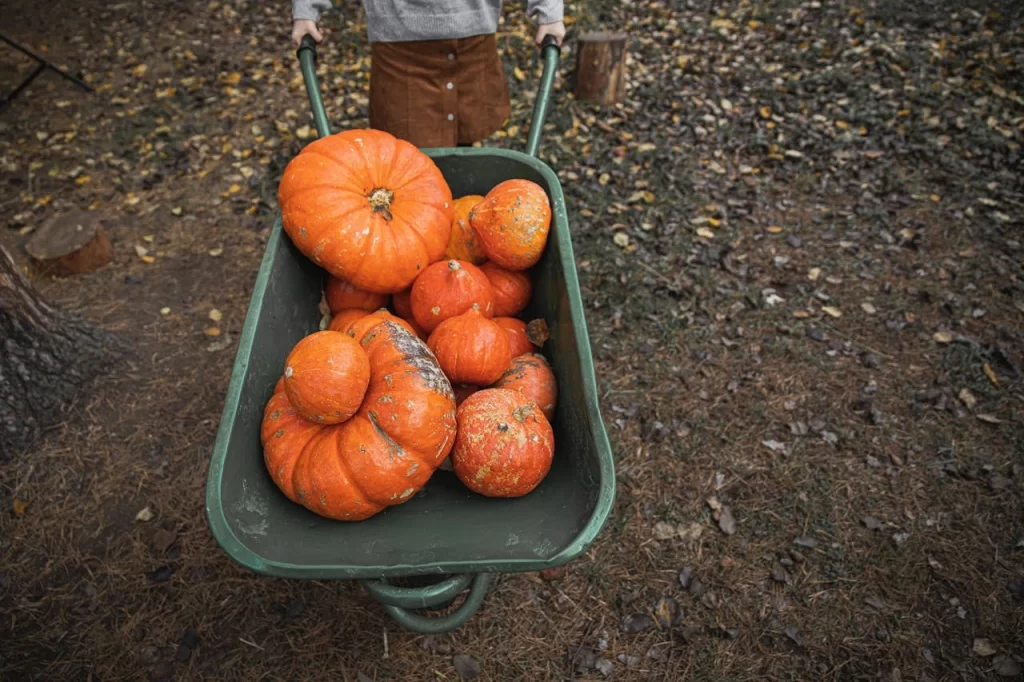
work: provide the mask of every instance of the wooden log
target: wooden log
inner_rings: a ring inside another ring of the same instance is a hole
[[[36,267],[43,272],[63,276],[88,273],[97,270],[110,262],[112,255],[111,243],[103,229],[101,222],[94,214],[83,211],[73,211],[52,217],[40,227],[25,246]]]
[[[127,349],[123,342],[77,316],[55,308],[43,299],[19,269],[5,248],[0,245],[0,462],[6,462],[32,446],[45,429],[61,421],[63,406],[74,400],[80,390],[95,377],[110,370],[113,359],[123,354]]]
[[[627,34],[601,31],[582,35],[577,39],[578,45],[575,72],[575,96],[577,100],[606,106],[621,102],[625,96],[625,66],[627,50]]]

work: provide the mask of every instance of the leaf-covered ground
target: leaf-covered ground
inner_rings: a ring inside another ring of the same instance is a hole
[[[287,4],[232,1],[127,3],[7,0],[3,31],[86,77],[97,93],[85,94],[53,74],[44,75],[0,116],[0,243],[16,249],[47,216],[78,206],[102,212],[116,252],[111,267],[73,281],[35,280],[46,296],[131,340],[135,352],[81,397],[37,451],[0,468],[0,673],[9,680],[235,679],[480,680],[959,680],[1019,678],[1024,660],[1024,162],[1024,27],[1014,2],[593,1],[568,7],[575,26],[629,31],[629,97],[622,106],[603,110],[571,101],[567,49],[543,153],[565,186],[606,423],[616,452],[619,489],[614,514],[590,552],[561,575],[503,575],[472,622],[450,636],[424,637],[401,631],[353,584],[260,578],[235,566],[214,543],[203,515],[203,486],[238,335],[273,214],[279,172],[313,133],[288,31]],[[369,61],[358,4],[351,0],[329,17],[319,68],[335,128],[365,126]],[[537,73],[536,54],[520,4],[510,3],[500,39],[516,104],[507,129],[487,144],[523,146]],[[32,64],[3,46],[0,87],[8,92]]]

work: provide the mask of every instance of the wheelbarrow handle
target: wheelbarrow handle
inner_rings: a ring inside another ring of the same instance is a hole
[[[424,634],[438,634],[452,631],[466,623],[479,608],[489,587],[490,574],[459,574],[440,583],[426,587],[414,588],[397,587],[382,580],[364,582],[371,596],[383,605],[388,614],[400,625],[406,629]],[[454,612],[438,617],[428,617],[407,610],[440,605],[453,599],[464,589],[471,584],[470,591],[464,603]]]
[[[312,36],[307,34],[302,37],[300,45],[297,51],[300,67],[310,104],[318,137],[322,138],[330,135],[327,115],[319,87],[315,66],[317,58],[316,43]]]
[[[556,38],[549,34],[542,40],[541,51],[544,65],[533,112],[525,153],[537,157],[544,125],[551,98],[552,89],[559,62],[561,48]]]

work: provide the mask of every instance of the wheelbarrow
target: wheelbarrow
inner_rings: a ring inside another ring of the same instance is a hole
[[[354,579],[363,581],[370,595],[403,627],[421,633],[442,633],[462,626],[482,604],[492,574],[534,571],[558,567],[580,556],[592,544],[610,514],[615,488],[613,457],[599,409],[596,382],[562,190],[554,172],[537,155],[560,52],[553,40],[542,47],[543,70],[525,154],[514,150],[480,148],[424,149],[442,171],[454,195],[484,194],[503,180],[524,177],[545,188],[552,206],[552,228],[543,257],[532,270],[534,296],[522,318],[546,320],[551,336],[542,349],[556,376],[560,393],[552,423],[556,451],[550,473],[532,493],[517,499],[488,498],[471,492],[450,471],[438,470],[415,497],[358,523],[325,519],[288,500],[273,483],[264,465],[260,435],[264,407],[281,375],[287,354],[301,338],[319,329],[319,308],[327,273],[301,254],[283,231],[280,214],[274,223],[254,286],[233,369],[207,478],[206,515],[215,540],[234,561],[257,574],[300,579]],[[297,52],[319,137],[331,134],[315,71],[316,44],[307,36]],[[457,608],[452,602],[468,588],[468,594]],[[418,586],[392,584],[399,577]]]

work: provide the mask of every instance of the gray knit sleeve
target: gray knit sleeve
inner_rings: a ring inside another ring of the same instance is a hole
[[[318,22],[323,11],[330,9],[332,6],[331,0],[292,0],[293,16],[293,21],[296,20],[306,19]]]
[[[527,15],[532,17],[536,14],[536,19],[539,24],[548,24],[562,21],[564,17],[564,5],[563,0],[527,0]]]

